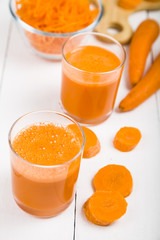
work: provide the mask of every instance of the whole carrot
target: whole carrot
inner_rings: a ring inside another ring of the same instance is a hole
[[[125,9],[131,10],[132,9],[136,8],[142,1],[143,0],[119,0],[118,3],[119,6]]]
[[[131,110],[135,108],[143,102],[148,98],[160,88],[160,54],[159,54],[147,73],[141,80],[129,93],[124,99],[120,102],[119,107],[122,111],[127,111]]]
[[[141,78],[143,74],[146,61],[148,55],[152,45],[154,41],[155,41],[159,34],[159,27],[158,23],[154,20],[150,19],[143,21],[139,26],[135,32],[131,41],[129,57],[129,76],[131,84],[134,85],[138,83]]]

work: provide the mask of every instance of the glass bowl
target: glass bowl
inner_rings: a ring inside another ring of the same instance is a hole
[[[77,31],[73,32],[65,33],[55,33],[42,31],[35,28],[29,25],[20,19],[16,12],[16,1],[14,0],[10,0],[9,3],[9,8],[12,16],[16,22],[18,28],[21,35],[25,42],[33,52],[44,58],[49,59],[56,60],[61,59],[62,53],[62,47],[65,42],[69,37],[79,33],[83,33],[85,32],[92,31],[96,26],[99,22],[102,16],[103,9],[102,5],[101,0],[90,0],[91,7],[95,7],[98,9],[98,13],[96,17],[92,23],[86,27]]]

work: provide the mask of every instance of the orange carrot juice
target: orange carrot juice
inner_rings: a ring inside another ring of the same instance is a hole
[[[121,58],[114,53],[114,51],[110,51],[101,46],[77,44],[76,40],[77,36],[75,36],[75,41],[72,42],[71,46],[76,45],[76,46],[70,49],[65,50],[65,46],[64,47],[62,66],[62,77],[61,98],[61,102],[63,107],[65,111],[77,120],[81,122],[88,123],[97,123],[104,120],[111,114],[115,101],[123,67],[121,63]],[[70,40],[69,39],[65,45],[68,45]]]
[[[14,196],[17,203],[22,209],[31,214],[43,217],[55,216],[66,208],[72,201],[74,194],[75,186],[78,176],[81,157],[80,151],[82,146],[82,140],[68,127],[58,124],[40,122],[40,123],[29,126],[18,132],[18,133],[14,138],[12,144],[14,152],[11,151],[12,181],[13,191]]]

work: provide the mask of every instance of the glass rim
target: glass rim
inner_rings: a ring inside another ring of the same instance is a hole
[[[17,22],[28,31],[39,35],[54,37],[68,37],[76,34],[85,32],[89,31],[94,28],[95,28],[97,24],[98,24],[102,17],[103,13],[103,6],[101,0],[97,0],[98,4],[98,8],[99,12],[97,15],[97,16],[93,22],[91,24],[84,28],[73,32],[63,33],[56,33],[48,32],[40,30],[37,29],[26,23],[22,20],[20,18],[14,11],[12,5],[13,0],[9,0],[9,9],[12,16],[15,20]]]
[[[78,122],[72,118],[65,114],[57,111],[51,110],[40,110],[36,111],[33,111],[23,115],[16,120],[14,122],[11,126],[11,127],[8,134],[8,140],[9,146],[11,150],[19,159],[28,164],[31,166],[37,167],[40,168],[56,168],[61,167],[67,165],[67,164],[72,162],[80,156],[80,155],[83,151],[85,143],[85,136],[82,128]],[[19,121],[27,116],[37,113],[46,113],[44,112],[51,113],[64,117],[71,121],[75,124],[77,125],[80,130],[82,135],[83,141],[82,145],[79,151],[73,158],[68,161],[61,164],[53,165],[42,165],[36,164],[29,162],[21,157],[14,149],[11,142],[11,135],[12,131],[15,126]]]
[[[81,72],[81,73],[97,75],[102,75],[112,73],[116,71],[121,68],[124,64],[126,59],[126,53],[124,48],[122,44],[119,42],[113,37],[109,35],[101,33],[93,32],[88,32],[86,33],[80,33],[70,37],[63,45],[62,50],[62,60],[63,58],[65,62],[71,67],[77,71]],[[91,35],[100,36],[98,37],[106,38],[113,41],[114,43],[115,44],[119,46],[123,53],[123,60],[122,60],[120,65],[114,69],[109,71],[103,72],[92,72],[84,70],[78,68],[73,66],[72,64],[68,62],[64,54],[64,49],[68,42],[74,38],[81,36],[83,35]],[[88,81],[87,84],[89,83]]]

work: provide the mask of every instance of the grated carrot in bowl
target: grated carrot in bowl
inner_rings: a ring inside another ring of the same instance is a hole
[[[16,0],[17,14],[24,22],[33,27],[39,30],[47,32],[58,33],[65,33],[74,32],[84,28],[90,25],[94,20],[98,13],[98,9],[93,7],[92,9],[89,0],[44,0]]]
[[[100,15],[100,11],[99,7],[96,3],[96,1],[84,0],[33,0],[15,0],[16,9],[16,13],[21,20],[30,26],[38,30],[43,31],[42,34],[33,32],[31,31],[25,30],[25,34],[30,44],[35,51],[41,55],[57,55],[61,55],[62,47],[64,43],[72,34],[76,32],[84,29],[91,25]],[[52,34],[60,34],[60,36],[45,35],[45,32]],[[100,1],[98,0],[97,3]]]

